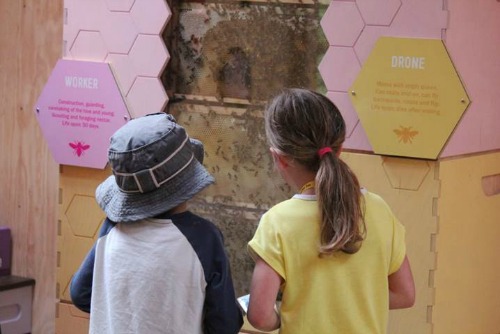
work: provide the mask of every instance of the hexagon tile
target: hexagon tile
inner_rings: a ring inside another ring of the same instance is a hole
[[[444,5],[443,0],[357,0],[353,1],[331,1],[330,5],[321,20],[321,25],[331,46],[318,67],[327,87],[328,95],[332,101],[340,106],[350,132],[344,145],[345,148],[363,151],[373,151],[372,147],[360,122],[357,114],[348,97],[348,90],[361,68],[379,37],[386,36],[416,38],[441,39],[443,30],[447,28],[447,11],[443,9]]]
[[[147,113],[163,111],[168,99],[160,77],[170,58],[169,54],[160,35],[171,16],[170,9],[165,0],[64,0],[65,11],[63,34],[65,59],[102,62],[109,63],[113,71],[121,93],[133,118],[141,116]],[[145,81],[148,88],[147,97],[139,95],[144,93]]]
[[[34,111],[45,138],[55,160],[59,164],[103,169],[108,161],[108,144],[109,138],[116,130],[127,122],[130,116],[117,85],[109,64],[102,62],[79,61],[64,59],[60,59],[52,71],[35,105]]]

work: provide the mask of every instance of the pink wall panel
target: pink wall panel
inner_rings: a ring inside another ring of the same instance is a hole
[[[321,22],[325,35],[330,45],[341,46],[353,46],[363,29],[364,23],[360,13],[357,8],[356,3],[352,2],[339,1],[337,2],[332,2],[323,16]],[[336,22],[335,26],[328,22]]]
[[[349,126],[352,131],[346,140],[344,147],[348,149],[364,151],[372,151],[371,146],[363,129],[359,122],[354,122],[357,118],[356,111],[346,98],[348,91],[354,77],[358,75],[362,65],[367,58],[379,37],[385,36],[419,38],[440,39],[448,24],[448,14],[443,0],[358,0],[354,1],[332,1],[326,13],[322,19],[321,24],[329,42],[330,47],[319,66],[319,70],[322,76],[328,91],[328,96],[342,104],[343,112]],[[354,45],[350,45],[354,35],[358,35],[359,27],[359,22],[353,18],[358,17],[353,11],[353,4],[364,22],[364,26]],[[333,19],[345,17],[351,18],[351,25],[342,19]],[[358,62],[350,61],[354,58],[350,52],[351,48]]]
[[[359,121],[356,111],[354,109],[349,97],[347,93],[329,91],[326,95],[330,100],[334,102],[341,112],[344,119],[346,123],[346,137],[350,137],[354,129]]]
[[[346,123],[346,141],[355,142],[357,145],[355,149],[365,151],[373,151],[368,139],[366,133],[362,127],[361,123],[355,110],[347,93],[343,92],[338,92],[328,91],[327,96],[330,100],[334,102],[341,112]]]
[[[497,91],[500,86],[500,63],[499,59],[500,51],[500,2],[492,0],[448,0],[449,18],[449,28],[446,32],[445,44],[472,102],[456,128],[441,156],[446,157],[500,149],[500,95]]]
[[[140,33],[145,34],[160,34],[164,28],[171,15],[171,12],[165,0],[135,0],[134,6],[131,11],[131,15],[133,18]],[[155,12],[155,16],[151,14]]]
[[[386,0],[382,2],[378,0],[356,0],[354,1],[332,1],[321,22],[330,46],[319,67],[330,96],[334,101],[340,104],[349,127],[350,133],[345,144],[346,149],[371,151],[371,147],[361,126],[357,121],[356,111],[345,98],[353,76],[359,75],[360,67],[356,62],[347,60],[354,58],[346,56],[352,48],[362,67],[378,38],[382,36],[439,39],[443,40],[458,73],[472,102],[448,140],[440,157],[446,157],[491,151],[500,149],[500,95],[493,91],[500,86],[500,63],[497,58],[500,53],[500,1],[496,0]],[[365,25],[359,34],[359,20],[356,12],[357,10]],[[354,46],[351,42],[357,36]]]
[[[169,58],[169,55],[161,37],[157,35],[142,35],[142,34],[137,37],[131,50],[130,49],[129,55],[135,67],[141,75],[145,76],[156,77],[160,76]]]
[[[399,37],[421,38],[440,39],[442,34],[442,30],[446,29],[448,22],[448,15],[447,11],[443,9],[445,7],[442,0],[404,0],[402,5],[390,26],[390,36]]]
[[[367,25],[381,25],[386,26],[390,24],[395,16],[401,5],[401,0],[357,0],[356,3],[358,8]]]
[[[345,92],[351,86],[360,70],[359,62],[353,49],[349,47],[334,47],[330,46],[320,64],[319,65],[319,69],[323,74],[323,78],[329,92],[330,91],[338,91]]]
[[[103,21],[107,12],[106,4],[102,1],[92,0],[85,1],[67,0],[64,3],[64,16],[63,39],[65,43],[65,50],[70,49],[75,41],[78,34],[81,30],[86,31],[99,31],[99,22]]]
[[[112,12],[108,11],[106,17],[98,26],[109,50],[113,50],[113,52],[118,53],[127,54],[131,48],[134,42],[137,37],[138,31],[131,16],[127,13],[117,12]]]
[[[76,37],[74,42],[69,50],[71,57],[75,59],[93,61],[103,61],[107,54],[107,48],[101,35],[99,31],[80,31]]]
[[[105,0],[105,2],[109,11],[124,12],[129,12],[131,8],[134,3],[134,0]]]
[[[109,63],[132,117],[138,117],[144,114],[136,110],[147,110],[162,111],[167,102],[168,98],[162,83],[159,79],[169,59],[169,54],[161,38],[161,34],[171,16],[171,12],[165,0],[64,0],[64,25],[63,34],[65,59],[84,60]],[[138,101],[148,100],[149,104],[146,108],[139,108]],[[144,91],[144,87],[149,87],[148,98],[140,96]]]

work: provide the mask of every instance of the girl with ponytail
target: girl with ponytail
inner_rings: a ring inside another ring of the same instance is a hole
[[[414,302],[415,294],[412,274],[406,253],[404,228],[381,197],[360,187],[357,177],[340,156],[346,133],[345,123],[337,107],[325,96],[306,89],[286,89],[271,101],[265,111],[265,128],[272,156],[279,173],[290,186],[298,191],[292,198],[276,205],[263,215],[253,239],[248,244],[249,251],[256,262],[250,289],[248,320],[255,328],[268,331],[280,328],[280,333],[329,333],[386,333],[389,309],[411,307]],[[275,302],[278,294],[283,295],[279,312]]]

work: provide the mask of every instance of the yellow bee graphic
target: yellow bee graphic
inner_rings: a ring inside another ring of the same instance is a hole
[[[408,143],[412,143],[412,139],[420,132],[414,130],[413,131],[411,126],[407,127],[400,125],[399,128],[393,129],[394,133],[398,136],[399,140],[399,142]]]

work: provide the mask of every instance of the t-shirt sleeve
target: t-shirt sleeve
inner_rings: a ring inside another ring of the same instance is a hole
[[[243,324],[243,316],[236,298],[229,259],[224,246],[224,237],[219,228],[209,221],[198,216],[190,214],[182,219],[178,218],[173,222],[187,239],[196,253],[203,269],[206,283],[205,292],[203,327],[203,333],[208,334],[238,334]]]
[[[392,250],[390,263],[389,268],[389,275],[394,273],[399,270],[402,264],[406,254],[405,233],[405,228],[393,214],[393,231]]]
[[[93,274],[95,255],[96,241],[77,271],[73,276],[70,283],[70,296],[73,303],[77,308],[89,314],[90,312],[93,278]],[[107,235],[116,224],[108,219],[105,219],[101,227],[99,234],[99,238]]]
[[[253,237],[248,244],[248,250],[253,259],[255,260],[257,256],[261,258],[270,266],[286,281],[286,278],[284,266],[282,242],[281,234],[277,228],[277,224],[273,223],[271,214],[268,212],[262,216],[256,231]]]
[[[222,234],[217,229],[218,238],[215,238],[212,252],[213,264],[212,269],[206,278],[207,282],[205,302],[204,332],[208,334],[231,334],[238,333],[243,324],[243,316],[235,295],[229,260],[225,251]]]

